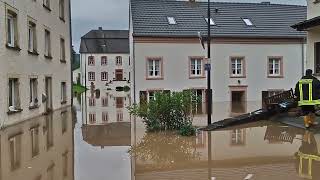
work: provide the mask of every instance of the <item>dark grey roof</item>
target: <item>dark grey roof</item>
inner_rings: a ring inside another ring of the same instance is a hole
[[[316,16],[318,17],[315,17],[311,19],[306,20],[302,22],[300,22],[292,26],[294,28],[300,31],[303,31],[313,27],[320,26],[320,16]]]
[[[292,28],[292,25],[305,20],[307,15],[307,7],[294,5],[285,5],[262,3],[241,3],[219,2],[213,2],[211,5],[213,18],[217,26],[213,26],[212,33],[214,37],[235,37],[292,38],[302,38],[306,36],[306,32],[299,32]],[[207,24],[203,17],[207,17],[207,2],[201,2],[191,3],[187,1],[163,0],[131,0],[131,8],[133,23],[133,36],[150,37],[197,37],[199,32],[206,34],[207,28]],[[167,19],[168,15],[174,17],[177,23],[176,25],[169,25]],[[243,22],[242,18],[248,18],[253,22],[254,26],[250,27]],[[215,13],[215,8],[218,8],[218,13]]]
[[[127,30],[92,30],[89,32],[81,38],[80,51],[80,53],[123,53],[128,54],[129,52],[129,31]]]

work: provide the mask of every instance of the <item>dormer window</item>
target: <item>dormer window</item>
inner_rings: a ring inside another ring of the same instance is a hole
[[[243,18],[244,23],[248,26],[253,26],[253,24],[251,20],[247,18]]]
[[[210,25],[212,26],[216,25],[213,19],[211,17],[210,19]],[[208,18],[205,18],[205,20],[208,24]]]
[[[177,23],[174,17],[167,17],[168,22],[170,25],[174,25],[177,24]]]

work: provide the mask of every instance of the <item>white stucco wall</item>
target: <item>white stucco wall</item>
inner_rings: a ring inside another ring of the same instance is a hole
[[[83,85],[88,87],[89,88],[92,81],[89,81],[88,76],[88,72],[95,72],[95,81],[93,81],[96,89],[105,90],[109,88],[113,89],[117,87],[118,86],[131,86],[129,85],[131,84],[126,81],[114,81],[115,76],[116,78],[115,71],[117,69],[122,69],[123,71],[123,79],[129,80],[133,78],[132,74],[131,73],[131,64],[130,59],[129,61],[130,55],[128,54],[82,54],[80,55],[81,61],[81,81]],[[88,66],[88,57],[90,56],[94,56],[95,60],[95,65],[93,66]],[[108,81],[104,81],[101,81],[101,72],[108,72]],[[107,65],[102,67],[101,62],[101,57],[106,55],[107,59]],[[116,57],[121,55],[122,59],[122,65],[120,66],[116,65]],[[106,84],[108,82],[109,84],[107,87]],[[111,81],[113,82],[109,83]]]
[[[293,88],[302,74],[302,69],[304,45],[300,44],[275,44],[267,43],[263,44],[212,44],[212,69],[213,99],[215,102],[230,101],[230,91],[229,86],[238,85],[242,85],[248,86],[247,91],[247,101],[258,101],[262,99],[262,91],[274,89],[288,89]],[[189,79],[189,56],[206,56],[206,53],[199,44],[195,43],[135,43],[134,51],[135,55],[136,91],[137,102],[139,102],[139,92],[154,89],[166,89],[174,91],[180,91],[184,89],[195,88],[206,88],[206,78],[200,79]],[[146,57],[159,57],[163,57],[163,66],[164,80],[146,80]],[[246,63],[246,78],[230,78],[229,73],[229,68],[230,56],[244,56]],[[284,68],[283,78],[267,78],[268,56],[282,56]],[[238,80],[242,81],[239,84]]]
[[[308,19],[314,18],[315,17],[320,16],[320,3],[315,3],[314,4],[315,0],[307,0],[308,12]]]
[[[2,17],[0,20],[0,58],[1,62],[0,71],[0,81],[2,85],[0,89],[0,119],[1,125],[7,125],[42,114],[46,110],[41,100],[41,94],[45,92],[45,76],[52,76],[53,109],[58,109],[64,106],[70,105],[71,99],[71,74],[70,51],[70,44],[69,7],[69,1],[65,0],[65,23],[59,19],[59,1],[51,1],[51,7],[52,11],[50,12],[44,8],[41,1],[4,0],[0,2],[0,16]],[[18,27],[19,45],[22,51],[14,51],[6,48],[6,3],[17,10]],[[20,86],[20,97],[22,112],[8,116],[8,77],[14,77],[19,78]],[[27,51],[28,47],[28,40],[27,36],[28,30],[28,16],[36,20],[37,49],[39,54],[38,56],[29,55]],[[40,108],[33,110],[29,110],[29,76],[31,75],[37,76],[38,80],[38,96]],[[51,52],[53,59],[49,60],[44,57],[44,27],[49,28],[51,33]],[[61,93],[60,82],[67,82],[67,94],[68,100],[67,104],[62,105],[60,101]],[[64,37],[65,41],[66,63],[60,63],[60,37]]]

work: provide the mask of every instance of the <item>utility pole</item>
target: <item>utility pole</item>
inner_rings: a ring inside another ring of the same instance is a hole
[[[207,57],[208,61],[206,65],[207,75],[207,112],[208,118],[207,116],[208,124],[209,126],[212,122],[211,123],[212,105],[212,97],[211,80],[211,43],[211,13],[210,0],[208,0],[208,21],[207,19],[208,29],[207,46],[207,50],[208,52]]]

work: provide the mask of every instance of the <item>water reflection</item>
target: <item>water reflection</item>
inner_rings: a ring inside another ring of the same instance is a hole
[[[38,180],[54,180],[59,179],[74,180],[73,175],[74,166],[73,161],[74,150],[73,147],[73,125],[71,109],[63,109],[47,116],[43,116],[36,118],[5,128],[0,131],[1,143],[1,168],[0,179],[5,180],[19,180],[23,179]]]
[[[252,179],[265,180],[274,179],[278,180],[287,179],[319,179],[320,145],[320,134],[310,132],[300,129],[282,125],[267,121],[249,124],[214,132],[199,132],[195,138],[184,138],[174,134],[162,133],[144,134],[139,131],[140,122],[137,121],[137,129],[132,154],[134,161],[135,180],[159,179],[163,180],[176,179],[221,179],[225,180],[244,179],[247,177],[252,177]]]

